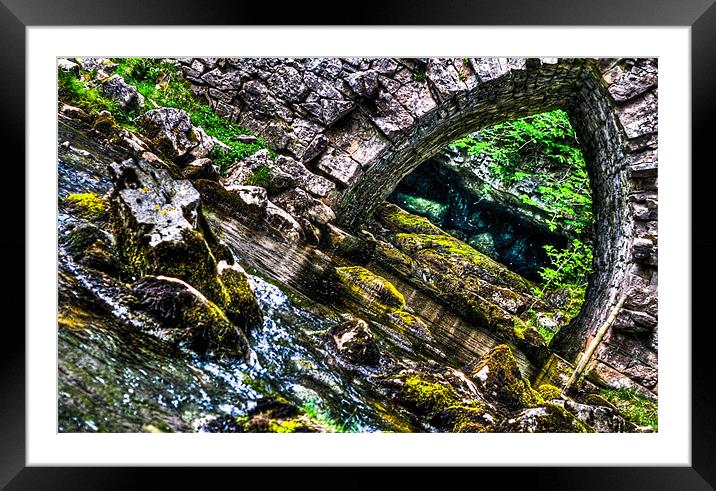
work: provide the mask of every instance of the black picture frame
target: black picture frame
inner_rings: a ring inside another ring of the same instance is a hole
[[[15,265],[14,275],[6,276],[3,298],[6,315],[0,359],[0,485],[12,489],[141,489],[157,478],[164,488],[187,484],[189,469],[25,467],[25,361],[24,312],[17,307],[25,304],[24,266],[30,260],[25,241],[25,213],[19,213],[18,203],[25,203],[25,166],[25,96],[25,45],[26,26],[49,25],[230,25],[267,24],[342,25],[349,19],[353,25],[562,25],[691,26],[692,134],[692,162],[661,163],[680,166],[692,175],[692,326],[683,326],[684,333],[692,338],[692,467],[662,467],[478,468],[462,469],[456,476],[448,469],[400,469],[392,475],[414,481],[445,476],[455,479],[486,483],[508,479],[511,487],[527,486],[531,489],[656,489],[703,490],[716,488],[716,433],[713,414],[715,392],[709,352],[715,341],[713,322],[706,309],[713,302],[709,279],[716,275],[713,258],[716,247],[716,228],[712,227],[714,168],[710,140],[714,135],[716,62],[716,7],[713,0],[592,0],[578,3],[573,0],[515,1],[457,0],[443,4],[423,0],[362,2],[350,14],[342,13],[341,4],[316,2],[275,5],[265,2],[166,1],[32,0],[0,0],[0,97],[3,114],[0,120],[4,157],[3,182],[19,194],[7,200],[4,221],[6,233],[0,234],[4,270]],[[348,488],[375,486],[375,478],[369,470],[321,469],[321,482]],[[315,469],[284,469],[270,471],[271,487],[309,482],[320,488]],[[212,469],[213,479],[253,478],[266,479],[266,469]],[[18,314],[16,321],[10,322],[12,312]]]

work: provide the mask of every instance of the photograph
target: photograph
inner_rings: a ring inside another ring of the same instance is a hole
[[[57,433],[648,433],[659,438],[658,233],[659,57],[504,57],[88,57],[69,54],[56,58],[57,322]]]

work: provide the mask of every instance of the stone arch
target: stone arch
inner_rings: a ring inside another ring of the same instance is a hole
[[[657,77],[655,59],[446,58],[428,59],[182,60],[185,75],[219,111],[264,136],[280,152],[302,162],[310,171],[332,180],[336,189],[323,199],[336,210],[336,224],[355,230],[398,184],[403,177],[450,142],[482,127],[559,107],[568,112],[584,150],[593,190],[596,223],[595,268],[583,308],[572,329],[562,331],[553,344],[567,357],[572,359],[592,335],[620,294],[628,294],[627,306],[598,355],[597,373],[614,385],[635,383],[650,390],[657,391],[656,219]]]

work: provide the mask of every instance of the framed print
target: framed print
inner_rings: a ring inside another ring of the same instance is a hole
[[[7,251],[25,257],[25,337],[9,342],[3,363],[5,464],[0,477],[11,488],[133,486],[155,469],[132,473],[126,467],[169,466],[276,467],[277,479],[295,479],[293,466],[462,466],[466,474],[515,467],[515,477],[565,488],[713,489],[713,429],[708,419],[714,392],[706,363],[712,333],[694,313],[707,304],[705,284],[713,241],[708,231],[709,182],[696,158],[711,124],[715,7],[704,1],[650,8],[629,3],[617,10],[606,5],[493,8],[468,4],[449,8],[380,6],[380,27],[361,12],[357,26],[254,26],[260,9],[233,4],[216,20],[197,7],[78,5],[3,2],[6,141],[26,141],[23,171],[25,214],[8,213]],[[19,305],[20,287],[7,293],[8,306]],[[273,25],[288,20],[290,10],[271,17]]]

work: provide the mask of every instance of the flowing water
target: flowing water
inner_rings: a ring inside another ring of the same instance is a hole
[[[64,432],[204,431],[229,417],[245,415],[265,395],[279,395],[305,408],[310,408],[317,417],[347,431],[423,431],[427,428],[389,400],[380,380],[388,374],[421,363],[437,363],[460,368],[488,350],[496,343],[488,334],[467,323],[407,283],[384,273],[405,295],[409,308],[427,323],[430,332],[420,335],[398,332],[381,323],[381,317],[367,306],[353,303],[337,293],[330,277],[335,267],[343,265],[339,259],[302,245],[286,244],[246,228],[234,218],[209,212],[209,221],[232,250],[239,263],[247,269],[263,315],[263,324],[247,332],[251,348],[249,361],[217,361],[162,342],[153,321],[130,308],[130,285],[74,262],[63,244],[70,230],[84,221],[61,209],[58,218],[59,241],[58,262],[58,430]],[[111,161],[123,158],[121,151],[104,146],[60,122],[58,140],[58,194],[61,199],[71,193],[105,193],[112,188],[106,168]],[[365,318],[379,342],[382,363],[376,368],[354,366],[337,355],[327,330],[346,319],[348,314]],[[526,359],[518,359],[527,376],[533,371]],[[368,266],[382,274],[377,265]]]

